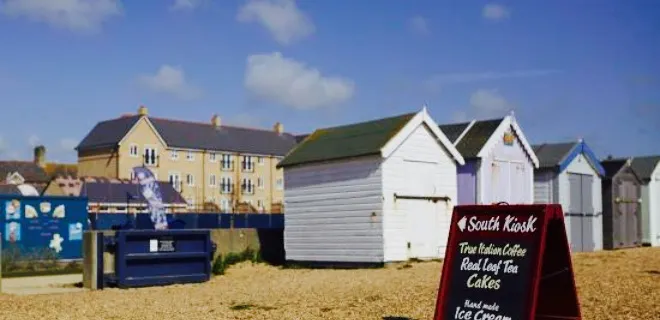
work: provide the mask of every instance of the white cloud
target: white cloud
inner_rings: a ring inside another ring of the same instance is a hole
[[[174,11],[178,11],[191,10],[196,8],[201,5],[202,1],[203,0],[174,0],[174,3],[170,6],[170,10]]]
[[[412,31],[421,34],[426,34],[430,33],[427,20],[423,17],[418,15],[410,19],[409,23],[409,27],[410,27]]]
[[[512,107],[510,103],[502,96],[498,90],[494,89],[481,89],[474,92],[470,97],[470,104],[475,110],[477,117],[488,117],[499,116],[509,111]]]
[[[32,134],[28,139],[28,143],[31,147],[35,147],[40,144],[40,139],[36,134]]]
[[[246,4],[240,8],[237,17],[237,21],[247,23],[256,22],[260,24],[269,31],[277,42],[283,45],[287,45],[307,37],[315,32],[315,26],[310,18],[297,7],[295,0],[248,0]]]
[[[469,120],[469,119],[468,115],[466,111],[455,111],[452,115],[451,120],[452,118],[452,122],[457,123],[465,122]]]
[[[73,151],[76,146],[78,145],[78,141],[74,139],[68,138],[64,138],[60,140],[60,147],[65,151]]]
[[[189,100],[199,98],[202,93],[201,89],[188,83],[185,76],[184,70],[180,67],[167,65],[162,65],[155,75],[140,75],[137,80],[139,84],[155,92],[164,93],[172,95],[180,98]]]
[[[32,21],[44,22],[54,27],[59,28],[68,29],[72,31],[84,33],[93,33],[99,31],[104,22],[114,16],[122,15],[122,6],[120,0],[0,0],[0,12],[8,16],[17,17],[24,17]]]
[[[483,17],[490,20],[497,21],[507,19],[510,15],[510,10],[503,5],[495,4],[488,4],[483,7],[482,13]]]
[[[301,110],[317,108],[337,104],[350,99],[355,91],[355,86],[352,80],[340,77],[323,76],[318,69],[307,66],[301,62],[283,57],[279,51],[269,54],[256,54],[248,57],[244,83],[245,87],[253,94],[263,99],[275,102]]]

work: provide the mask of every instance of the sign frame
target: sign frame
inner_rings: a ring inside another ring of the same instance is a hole
[[[518,281],[527,281],[524,290],[528,293],[517,303],[523,305],[523,318],[511,317],[512,320],[570,319],[575,320],[582,320],[577,292],[562,208],[560,204],[500,205],[463,205],[454,207],[447,244],[446,256],[443,263],[435,309],[434,320],[453,320],[457,316],[447,317],[447,309],[457,305],[451,298],[471,296],[468,294],[452,293],[452,282],[458,280],[453,271],[461,273],[466,271],[456,270],[457,256],[461,255],[458,242],[477,239],[484,240],[526,238],[525,242],[529,247],[532,256],[524,259],[530,259],[527,275],[521,275]],[[507,235],[503,231],[481,230],[462,233],[468,216],[475,216],[479,217],[490,216],[494,218],[510,215],[518,217],[537,217],[536,226],[537,230],[528,235]],[[496,302],[507,301],[512,298],[508,296]],[[473,290],[475,296],[480,293]],[[459,220],[462,224],[459,228]]]

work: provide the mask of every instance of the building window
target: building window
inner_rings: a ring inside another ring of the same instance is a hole
[[[257,199],[257,207],[258,209],[262,209],[263,207],[263,200],[259,199],[258,201]]]
[[[211,152],[209,155],[209,158],[210,162],[216,162],[217,160],[217,156],[215,152]]]
[[[171,160],[176,161],[178,160],[178,150],[171,150],[170,152]]]
[[[253,194],[254,192],[254,185],[251,179],[247,179],[245,177],[242,181],[241,185],[241,189],[242,193],[247,194]]]
[[[211,187],[215,187],[216,185],[216,176],[213,174],[212,173],[209,177],[209,184]]]
[[[187,151],[186,159],[189,161],[194,161],[194,155],[193,151]]]
[[[157,165],[157,149],[155,148],[149,147],[145,147],[144,158],[144,164],[148,166],[153,166]]]
[[[169,182],[175,190],[179,191],[180,193],[181,189],[181,182],[179,173],[171,173],[173,172],[169,173]]]
[[[222,177],[221,179],[220,188],[222,193],[231,193],[233,190],[233,185],[231,177]]]
[[[283,180],[282,178],[278,178],[276,181],[276,186],[277,190],[282,190],[283,188]]]
[[[131,157],[138,157],[138,145],[136,144],[131,144],[129,148],[129,153]]]
[[[258,177],[257,180],[257,187],[260,189],[264,189],[263,179],[260,177]]]
[[[254,158],[251,156],[243,156],[241,166],[242,164],[242,170],[246,172],[253,172],[254,170],[254,163],[252,158]]]
[[[194,176],[191,174],[187,174],[186,179],[187,185],[190,186],[194,186]]]
[[[264,157],[260,156],[258,157],[257,158],[257,162],[259,165],[263,165],[264,163]]]
[[[186,201],[188,204],[188,208],[190,209],[194,209],[195,205],[194,198],[190,197],[188,197],[187,196]]]
[[[232,156],[229,154],[222,154],[221,159],[221,168],[224,170],[231,170],[233,169],[233,165]]]

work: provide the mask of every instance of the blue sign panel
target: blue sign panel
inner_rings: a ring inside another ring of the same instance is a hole
[[[53,251],[59,259],[82,259],[82,232],[89,229],[87,217],[87,198],[59,197],[29,197],[0,195],[0,229],[3,233],[2,239],[4,248],[18,248],[23,252],[28,253],[34,250],[48,249]]]

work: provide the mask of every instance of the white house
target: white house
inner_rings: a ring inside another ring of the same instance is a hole
[[[641,208],[642,206],[642,245],[660,246],[660,156],[646,156],[644,157],[636,157],[632,159],[631,167],[642,181],[641,189],[642,197]]]
[[[424,109],[419,112],[354,124],[316,130],[292,149],[278,165],[284,169],[285,228],[284,241],[287,261],[314,263],[380,263],[418,259],[432,259],[444,257],[451,216],[457,197],[457,164],[464,164],[463,158]]]
[[[603,249],[603,215],[601,183],[601,177],[606,173],[599,160],[583,140],[575,142],[559,143],[549,143],[533,146],[540,163],[535,176],[535,203],[561,203],[565,218],[566,231],[571,250],[575,252],[590,251],[598,251]]]

